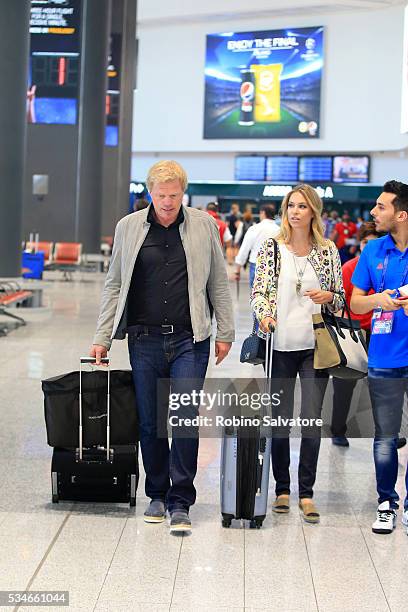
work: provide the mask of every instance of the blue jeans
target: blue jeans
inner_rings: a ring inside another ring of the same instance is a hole
[[[378,500],[379,504],[385,501],[389,501],[392,508],[398,508],[399,497],[395,489],[398,473],[398,459],[397,446],[398,436],[401,426],[404,401],[404,396],[408,391],[408,367],[382,369],[378,368],[369,368],[368,377],[369,388],[375,425],[375,435],[373,447],[377,484]],[[407,492],[408,490],[408,464],[405,479]],[[408,510],[408,493],[404,503],[404,508]]]
[[[194,344],[191,332],[183,331],[166,335],[137,332],[129,332],[128,339],[129,353],[133,376],[139,420],[140,442],[143,461],[146,474],[145,489],[146,495],[152,499],[164,501],[170,513],[177,509],[187,510],[196,500],[196,491],[193,483],[197,470],[198,440],[198,428],[190,428],[191,433],[190,437],[173,435],[170,450],[168,437],[160,433],[167,427],[168,409],[168,394],[164,401],[162,395],[158,394],[158,384],[160,379],[169,379],[172,392],[190,393],[195,389],[199,392],[203,385],[209,359],[210,338]],[[183,406],[183,416],[192,417],[198,416],[198,407],[194,405]]]

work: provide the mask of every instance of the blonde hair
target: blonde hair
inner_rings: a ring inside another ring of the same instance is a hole
[[[288,204],[293,193],[299,193],[304,197],[306,202],[309,206],[313,214],[311,225],[312,240],[315,245],[322,247],[326,245],[327,241],[324,237],[324,227],[322,219],[323,204],[315,189],[309,185],[305,184],[299,184],[292,189],[284,198],[281,207],[281,228],[279,233],[277,239],[285,242],[289,242],[291,237],[292,231],[288,218]]]
[[[149,169],[148,175],[146,181],[148,191],[151,192],[155,184],[179,180],[184,194],[187,188],[188,182],[187,174],[180,164],[172,160],[164,160],[156,163]]]

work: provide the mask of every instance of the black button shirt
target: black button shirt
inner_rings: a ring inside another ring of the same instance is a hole
[[[177,220],[167,228],[158,223],[155,218],[153,204],[148,213],[147,221],[151,224],[148,233],[136,259],[128,295],[128,314],[127,318],[128,326],[139,325],[177,325],[189,330],[192,328],[189,308],[188,281],[186,258],[180,235],[179,227],[185,218],[181,207]]]

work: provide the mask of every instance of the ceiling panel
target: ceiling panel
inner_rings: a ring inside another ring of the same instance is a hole
[[[224,21],[230,19],[243,19],[258,18],[282,15],[303,14],[323,14],[356,10],[362,10],[385,9],[393,6],[406,4],[408,0],[327,0],[323,1],[319,0],[208,0],[204,3],[198,4],[196,0],[138,0],[138,23],[142,26],[176,23],[208,21]]]

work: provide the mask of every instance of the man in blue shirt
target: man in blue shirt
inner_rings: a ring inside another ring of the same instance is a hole
[[[402,419],[404,396],[408,391],[408,300],[398,299],[408,294],[408,185],[397,181],[388,181],[384,186],[375,206],[371,211],[377,231],[388,232],[385,237],[370,241],[362,253],[352,279],[354,286],[350,307],[356,314],[364,314],[374,309],[368,359],[368,380],[375,424],[374,455],[378,496],[377,517],[371,528],[374,533],[392,533],[395,526],[399,497],[395,489],[398,473],[397,441]],[[405,499],[402,523],[408,527],[408,493]],[[408,465],[405,480],[408,491]],[[369,290],[373,288],[376,293],[368,295]]]

